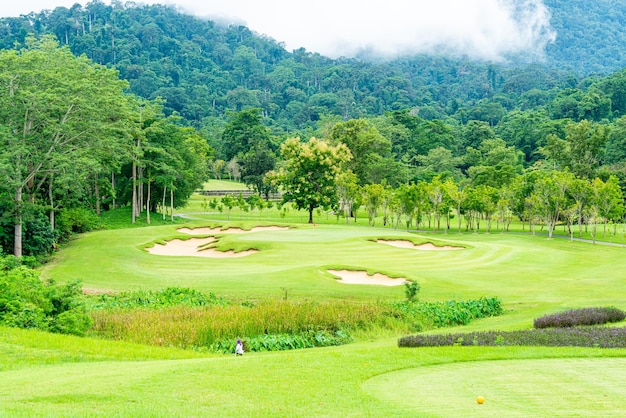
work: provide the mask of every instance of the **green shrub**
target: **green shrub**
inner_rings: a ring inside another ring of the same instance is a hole
[[[411,302],[416,300],[417,299],[417,295],[420,289],[420,286],[418,282],[414,280],[408,280],[404,282],[405,290],[405,295],[408,301]]]
[[[500,315],[503,311],[501,301],[497,298],[489,298],[483,297],[477,300],[462,301],[428,302],[404,302],[391,304],[392,310],[396,316],[400,316],[406,321],[417,323],[426,324],[430,329],[431,327],[438,328],[459,325],[465,325],[475,319]]]
[[[79,281],[71,282],[65,285],[58,285],[53,282],[43,283],[36,272],[30,268],[21,264],[21,260],[13,257],[2,257],[0,261],[0,323],[9,326],[24,328],[35,328],[55,332],[82,335],[91,326],[91,317],[85,312]]]
[[[71,208],[60,212],[56,219],[56,227],[60,235],[60,239],[64,240],[68,240],[73,234],[82,233],[103,228],[102,227],[102,223],[96,213],[89,209],[85,208]]]
[[[93,320],[86,312],[84,308],[75,308],[63,312],[53,318],[49,326],[50,331],[65,334],[70,334],[80,336],[84,336],[86,332],[93,324]]]
[[[242,340],[245,351],[259,352],[266,351],[278,351],[298,349],[341,345],[353,341],[347,332],[340,330],[333,332],[322,330],[318,331],[310,331],[293,334],[264,334]],[[236,343],[236,339],[232,338],[219,341],[213,344],[211,348],[214,351],[224,353],[234,353]]]
[[[146,291],[142,290],[125,292],[118,294],[104,294],[92,296],[88,298],[89,309],[121,309],[144,308],[158,308],[180,306],[196,307],[209,306],[225,306],[229,302],[223,298],[218,297],[211,292],[204,293],[197,290],[188,288],[169,287],[164,289],[155,291],[150,290]]]

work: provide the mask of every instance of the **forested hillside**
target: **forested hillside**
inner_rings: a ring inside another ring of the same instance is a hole
[[[549,2],[557,35],[556,43],[549,46],[547,62],[534,65],[505,65],[429,56],[406,57],[389,62],[367,62],[351,59],[332,60],[306,50],[286,51],[280,43],[242,27],[221,27],[213,22],[194,18],[164,6],[125,6],[119,1],[109,6],[97,0],[82,6],[77,4],[70,9],[60,7],[47,14],[35,13],[17,18],[3,19],[0,25],[0,48],[24,47],[27,33],[52,33],[77,55],[85,54],[96,63],[113,66],[130,82],[132,91],[141,97],[166,99],[166,112],[175,111],[198,126],[204,118],[223,115],[224,110],[238,111],[250,107],[260,107],[279,130],[292,131],[314,123],[324,114],[336,114],[345,118],[379,115],[386,111],[420,106],[422,117],[430,119],[456,115],[460,107],[471,106],[482,100],[496,101],[490,107],[510,109],[518,104],[521,95],[533,89],[548,90],[553,88],[574,87],[581,77],[591,71],[609,73],[621,67],[620,51],[626,43],[620,23],[624,6],[606,1],[590,4],[582,2]],[[486,119],[493,124],[495,115],[478,115],[468,117]]]
[[[549,8],[552,16],[551,25],[557,33],[556,41],[547,47],[548,64],[558,68],[573,70],[580,74],[586,75],[591,73],[605,75],[622,68],[626,66],[626,56],[624,52],[626,44],[626,2],[607,0],[586,1],[574,0],[543,0]]]
[[[448,216],[453,210],[438,200],[400,205],[399,201],[428,195],[426,185],[441,191],[448,180],[447,203],[456,191],[467,197],[474,193],[473,210],[459,199],[456,214],[490,219],[500,203],[509,205],[509,213],[529,221],[538,216],[540,184],[546,194],[555,194],[547,183],[583,187],[587,197],[626,183],[626,72],[621,67],[620,50],[626,47],[622,18],[624,6],[606,1],[593,3],[549,1],[558,40],[547,48],[546,61],[496,63],[427,55],[400,57],[391,61],[331,59],[303,49],[288,52],[281,43],[240,26],[223,27],[164,6],[140,6],[113,1],[110,6],[96,0],[86,4],[0,20],[0,142],[0,172],[12,181],[1,186],[0,203],[3,212],[0,244],[7,252],[13,245],[13,226],[24,223],[26,244],[29,232],[55,229],[55,215],[66,222],[66,232],[51,232],[46,247],[62,233],[84,230],[85,221],[74,210],[95,211],[133,205],[133,220],[145,210],[180,206],[211,172],[213,177],[227,176],[240,179],[262,195],[276,189],[302,191],[280,167],[299,167],[296,150],[318,145],[320,152],[351,152],[339,160],[346,170],[327,180],[326,191],[337,185],[337,195],[319,197],[320,206],[337,208],[363,203],[366,187],[397,187],[396,209],[411,222],[430,212]],[[93,113],[97,124],[85,125],[72,101],[79,90],[70,80],[80,72],[58,72],[58,66],[34,65],[28,59],[54,62],[62,56],[70,69],[74,64],[66,47],[85,68],[100,68],[123,79],[127,97],[118,97],[120,114],[109,120],[117,126],[114,135],[105,136],[106,114]],[[619,222],[623,212],[614,208],[589,213],[591,202],[579,200],[576,207],[577,224],[601,219]],[[309,197],[289,194],[305,208],[310,209]],[[62,149],[55,141],[67,137],[77,143]],[[299,144],[292,137],[326,139]],[[44,106],[51,97],[60,102],[55,109]],[[562,211],[549,222],[566,221]],[[52,47],[51,34],[63,48]],[[43,86],[37,78],[56,80]],[[103,148],[89,146],[102,140]],[[409,184],[422,189],[401,189]],[[28,82],[16,83],[28,74]],[[569,205],[565,197],[557,205]],[[23,142],[32,137],[42,142]],[[64,123],[76,116],[74,125]],[[514,187],[517,201],[510,196]]]

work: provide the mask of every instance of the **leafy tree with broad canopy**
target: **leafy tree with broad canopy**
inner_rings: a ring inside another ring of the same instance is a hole
[[[277,172],[273,171],[267,174],[269,180],[283,189],[283,201],[293,201],[297,209],[306,209],[309,213],[309,223],[313,223],[313,211],[320,207],[328,209],[337,205],[337,177],[343,172],[346,165],[352,157],[348,148],[343,143],[333,146],[323,140],[311,138],[309,142],[301,142],[300,138],[289,138],[281,147],[281,154],[285,162],[284,166]]]
[[[4,179],[0,187],[6,196],[11,195],[15,222],[14,235],[14,255],[20,257],[22,252],[24,201],[35,194],[58,170],[69,162],[78,167],[87,167],[95,164],[99,147],[109,147],[109,143],[128,140],[126,122],[129,117],[128,97],[123,93],[128,86],[127,82],[120,80],[117,71],[91,62],[85,57],[74,57],[68,48],[60,48],[53,38],[44,35],[39,41],[31,40],[30,48],[22,50],[0,50],[0,177]]]

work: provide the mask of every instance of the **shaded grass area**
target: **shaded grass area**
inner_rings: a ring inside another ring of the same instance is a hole
[[[147,215],[145,211],[140,215],[136,217],[136,221],[133,225],[131,222],[132,216],[132,211],[130,207],[124,207],[111,211],[103,212],[100,218],[101,224],[104,229],[116,229],[139,228],[150,226],[154,226],[180,224],[187,222],[184,218],[176,217],[172,219],[168,212],[164,220],[162,213],[151,213],[150,218],[150,224],[148,224]]]

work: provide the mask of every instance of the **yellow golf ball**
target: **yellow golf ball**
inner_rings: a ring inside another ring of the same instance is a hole
[[[476,402],[479,404],[483,404],[485,401],[484,397],[483,396],[479,396],[476,398]]]

